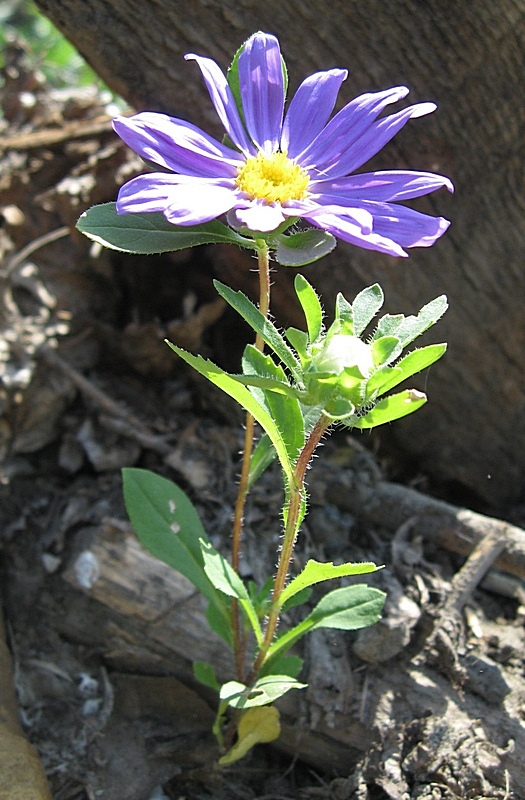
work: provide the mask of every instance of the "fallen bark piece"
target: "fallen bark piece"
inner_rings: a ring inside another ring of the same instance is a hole
[[[1,800],[52,800],[44,771],[36,750],[26,739],[19,721],[18,710],[13,687],[12,666],[10,654],[5,643],[2,616],[0,608],[0,796]]]
[[[480,696],[468,687],[458,688],[424,660],[418,664],[402,651],[396,658],[363,671],[363,663],[344,659],[350,674],[343,697],[336,686],[320,686],[316,671],[308,672],[309,658],[304,681],[310,684],[308,691],[288,693],[279,703],[283,732],[275,746],[327,774],[346,774],[376,749],[382,759],[389,729],[398,731],[399,759],[407,748],[432,743],[432,757],[429,762],[414,763],[408,771],[414,780],[425,782],[436,780],[443,763],[466,792],[470,790],[481,773],[483,791],[491,793],[493,786],[505,786],[506,775],[516,796],[525,796],[525,775],[521,755],[525,747],[525,735],[512,702],[515,686],[501,687],[499,702],[483,697],[483,688],[475,681]],[[229,678],[232,667],[230,653],[205,627],[205,603],[184,578],[146,553],[124,522],[108,521],[103,525],[77,532],[78,550],[64,576],[73,589],[62,615],[51,612],[48,620],[68,636],[83,637],[105,654],[106,661],[125,671],[149,671],[157,658],[157,668],[195,687],[190,661],[200,658],[215,664],[220,679]],[[456,760],[456,730],[467,731],[462,760]],[[326,652],[326,661],[338,657]],[[491,742],[501,743],[500,751]]]
[[[502,520],[486,516],[468,509],[457,507],[404,486],[380,480],[366,488],[361,485],[357,488],[345,484],[345,479],[353,480],[350,472],[341,472],[341,480],[335,481],[327,492],[327,499],[342,509],[351,511],[366,520],[382,525],[388,530],[396,530],[403,524],[411,522],[415,530],[419,526],[423,529],[426,540],[435,542],[449,551],[468,556],[483,538],[489,534],[494,535],[504,543],[504,549],[494,561],[494,566],[516,577],[525,578],[525,530]]]

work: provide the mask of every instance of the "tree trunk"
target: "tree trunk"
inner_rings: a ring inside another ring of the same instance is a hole
[[[378,167],[423,169],[448,174],[456,184],[456,196],[450,199],[444,192],[421,201],[418,208],[452,218],[452,229],[430,250],[414,251],[409,261],[398,260],[341,244],[326,261],[305,271],[323,293],[328,310],[338,289],[350,296],[365,285],[379,280],[385,291],[389,310],[411,314],[424,303],[443,292],[449,295],[451,309],[432,337],[450,342],[446,358],[421,380],[430,395],[430,404],[415,416],[394,426],[391,434],[405,451],[417,457],[420,466],[441,480],[466,486],[493,504],[502,505],[522,500],[525,459],[525,372],[523,368],[525,273],[518,254],[523,245],[525,222],[521,177],[523,110],[518,100],[522,90],[524,10],[519,0],[502,0],[496,7],[488,0],[444,4],[438,0],[354,3],[336,0],[329,4],[212,0],[182,3],[162,0],[36,0],[38,6],[71,40],[108,85],[139,109],[158,109],[186,118],[222,136],[196,65],[182,61],[189,51],[214,57],[225,69],[237,47],[254,31],[262,28],[278,35],[289,67],[292,91],[306,74],[335,66],[348,67],[351,74],[340,95],[344,101],[361,92],[405,84],[412,88],[411,101],[436,100],[440,110],[424,120],[412,122],[374,163]]]

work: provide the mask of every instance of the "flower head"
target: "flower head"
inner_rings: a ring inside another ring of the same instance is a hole
[[[162,212],[170,223],[181,226],[202,224],[227,213],[230,226],[265,235],[299,218],[354,245],[398,256],[407,256],[405,248],[432,245],[450,225],[446,219],[421,213],[398,203],[430,193],[442,187],[453,190],[450,179],[433,173],[398,170],[355,173],[391,139],[409,120],[433,112],[435,104],[419,103],[387,116],[379,117],[384,108],[409,94],[404,86],[359,96],[331,117],[346,70],[334,69],[310,75],[299,87],[285,114],[285,77],[279,43],[274,36],[259,32],[248,38],[237,60],[238,102],[228,80],[214,60],[191,54],[185,57],[197,62],[228,138],[222,143],[188,122],[159,113],[143,112],[129,118],[119,116],[113,121],[116,132],[136,153],[164,170],[133,178],[121,188],[116,206],[119,213]]]

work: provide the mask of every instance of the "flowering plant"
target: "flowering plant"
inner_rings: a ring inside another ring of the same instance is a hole
[[[450,179],[433,173],[398,170],[355,173],[410,120],[435,110],[433,103],[419,103],[385,117],[379,116],[386,106],[407,96],[405,86],[359,96],[331,116],[346,70],[334,69],[309,76],[300,86],[285,112],[287,74],[277,38],[259,31],[238,50],[226,77],[214,61],[193,54],[225,131],[222,143],[188,122],[159,113],[145,112],[113,121],[117,134],[156,170],[130,180],[120,190],[117,202],[94,207],[80,217],[78,229],[105,246],[133,253],[159,253],[206,243],[227,242],[254,251],[258,258],[260,293],[258,307],[242,294],[216,281],[216,290],[254,330],[255,340],[244,349],[241,372],[235,375],[170,343],[171,348],[187,363],[240,404],[246,411],[244,451],[233,523],[231,560],[213,548],[188,497],[173,483],[143,469],[124,469],[124,490],[127,509],[139,538],[154,554],[184,574],[208,600],[208,624],[233,650],[234,673],[223,683],[209,663],[194,664],[196,677],[219,692],[218,714],[214,728],[221,750],[222,765],[239,759],[258,741],[270,741],[279,735],[278,713],[272,703],[291,688],[300,688],[301,658],[288,652],[304,634],[318,627],[357,629],[374,623],[380,616],[385,594],[365,584],[348,585],[331,590],[289,630],[277,629],[283,611],[308,601],[312,586],[325,581],[373,572],[379,568],[373,563],[337,565],[310,560],[298,575],[289,577],[293,549],[307,510],[305,472],[323,435],[334,426],[368,429],[410,414],[426,402],[425,394],[413,389],[391,390],[444,355],[445,344],[429,345],[402,355],[403,350],[440,318],[448,306],[444,295],[427,304],[416,316],[383,315],[370,333],[369,328],[383,304],[383,292],[377,284],[364,289],[351,303],[338,294],[334,322],[326,330],[320,297],[302,275],[296,275],[295,290],[305,317],[305,331],[289,327],[283,335],[270,320],[270,256],[284,266],[301,266],[323,257],[335,247],[337,238],[364,248],[406,258],[406,248],[433,245],[450,223],[399,204],[443,187],[453,191]],[[283,529],[276,573],[261,587],[246,585],[239,576],[244,504],[251,487],[275,458],[279,462],[284,484]],[[257,422],[262,432],[254,446]]]

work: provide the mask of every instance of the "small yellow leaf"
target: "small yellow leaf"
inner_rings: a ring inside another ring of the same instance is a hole
[[[238,739],[234,746],[223,756],[218,760],[221,766],[229,765],[243,758],[252,747],[258,743],[269,742],[279,738],[280,732],[279,711],[273,706],[260,706],[249,708],[243,713],[238,726]]]

